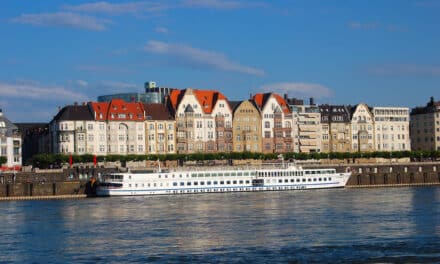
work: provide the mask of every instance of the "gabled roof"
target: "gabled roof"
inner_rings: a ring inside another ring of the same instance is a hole
[[[281,109],[285,114],[290,113],[290,110],[286,101],[279,95],[275,93],[260,93],[253,96],[253,100],[254,100],[256,105],[262,110],[271,96],[272,96],[276,99],[278,103],[281,107]]]
[[[126,102],[120,99],[114,99],[109,102],[94,102],[90,103],[91,107],[96,114],[96,120],[121,121],[142,121],[145,119],[144,112],[143,104],[138,102]]]
[[[3,135],[3,133],[8,137],[12,136],[13,132],[18,130],[18,127],[12,123],[9,119],[6,118],[0,110],[0,131]]]
[[[191,90],[194,95],[201,106],[202,110],[205,114],[211,114],[218,100],[223,100],[227,101],[227,99],[221,92],[214,90],[205,90],[193,89],[189,88],[182,90],[174,90],[170,93],[169,100],[171,105],[174,110],[177,110],[177,108],[186,93]]]
[[[92,113],[87,105],[69,105],[62,108],[53,119],[53,120],[60,121],[73,121],[90,120],[94,120],[93,114]]]
[[[143,105],[145,112],[146,117],[145,115],[146,120],[174,120],[173,116],[172,116],[167,107],[163,104],[156,103],[152,103],[150,104],[143,104]]]

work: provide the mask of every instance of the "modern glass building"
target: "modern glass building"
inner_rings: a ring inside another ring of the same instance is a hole
[[[175,90],[175,88],[171,88],[159,87],[156,86],[156,82],[145,82],[145,93],[123,93],[107,95],[98,96],[98,102],[109,102],[113,99],[121,99],[127,102],[132,102],[153,103],[164,103],[164,98],[169,95],[172,90]]]

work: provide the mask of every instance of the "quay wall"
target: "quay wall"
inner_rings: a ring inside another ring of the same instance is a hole
[[[37,172],[26,172],[4,173],[0,174],[0,197],[19,197],[23,196],[28,197],[70,195],[80,195],[84,194],[84,187],[89,177],[93,176],[99,178],[100,175],[118,170],[118,168],[93,168],[78,168]],[[305,168],[326,168],[333,167],[339,172],[350,170],[352,175],[347,184],[347,187],[382,187],[434,185],[440,185],[440,162],[422,162],[420,163],[387,163],[351,164],[307,164],[301,165]]]

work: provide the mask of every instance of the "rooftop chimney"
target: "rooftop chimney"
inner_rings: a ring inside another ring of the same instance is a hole
[[[310,99],[310,105],[316,105],[314,103],[314,99],[312,96]]]

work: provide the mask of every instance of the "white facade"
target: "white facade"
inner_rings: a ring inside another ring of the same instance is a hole
[[[299,151],[307,153],[314,152],[321,152],[322,147],[321,116],[320,112],[318,107],[314,105],[296,105],[292,107],[297,115],[298,129],[298,135]]]
[[[411,149],[409,129],[409,108],[401,107],[374,107],[372,112],[374,117],[375,143],[377,151],[406,151]]]
[[[352,152],[369,152],[375,150],[374,131],[374,119],[372,114],[366,104],[361,103],[357,105],[353,111],[351,119],[351,123],[352,129],[351,128],[352,136]]]
[[[7,119],[3,115],[3,114],[0,108],[0,155],[7,158],[6,164],[0,164],[0,167],[4,165],[9,168],[16,167],[20,167],[22,164],[22,159],[21,146],[22,142],[20,133],[18,132],[18,128]]]
[[[175,120],[147,120],[145,125],[146,131],[146,152],[150,154],[164,154],[168,153],[172,154],[176,153],[176,143],[175,124]]]

